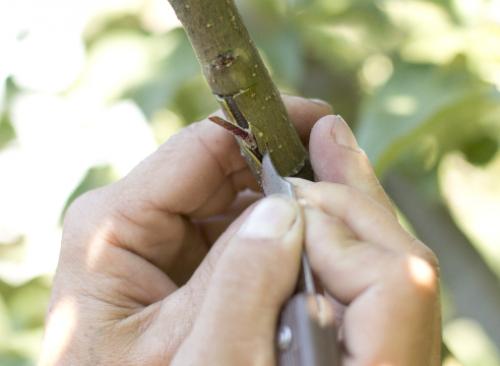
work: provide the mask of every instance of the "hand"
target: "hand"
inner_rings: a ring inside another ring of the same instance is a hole
[[[438,262],[432,251],[402,228],[398,221],[391,203],[375,176],[366,155],[360,150],[352,133],[343,120],[333,117],[325,117],[315,125],[311,134],[310,147],[313,166],[320,180],[334,183],[301,184],[299,194],[308,204],[305,214],[306,236],[306,246],[312,266],[333,298],[346,306],[340,322],[342,340],[345,350],[342,365],[393,365],[416,366],[425,365],[436,366],[440,364],[441,328],[439,293],[439,277]]]
[[[249,212],[244,210],[261,196],[256,193],[249,193],[247,188],[257,190],[257,185],[239,151],[233,137],[223,129],[205,120],[190,126],[171,139],[121,181],[107,187],[85,194],[71,206],[65,219],[60,259],[54,282],[40,365],[164,365],[170,362],[180,345],[191,331],[220,255]],[[286,97],[285,101],[290,115],[303,139],[307,140],[312,125],[321,117],[330,112],[328,106],[294,97]]]
[[[320,120],[312,130],[310,144],[312,162],[319,179],[333,181],[337,183],[315,183],[294,179],[304,208],[304,223],[295,203],[281,198],[266,198],[251,214],[244,225],[234,237],[218,263],[197,321],[190,335],[182,345],[174,361],[173,365],[274,365],[274,339],[279,310],[292,291],[297,275],[304,225],[307,252],[313,269],[337,305],[337,317],[343,349],[342,366],[367,365],[436,366],[440,364],[440,313],[438,271],[436,258],[428,248],[405,231],[398,222],[391,203],[378,182],[365,155],[358,147],[355,139],[345,122],[336,117],[329,116]]]

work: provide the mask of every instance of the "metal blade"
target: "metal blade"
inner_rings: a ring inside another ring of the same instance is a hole
[[[296,198],[295,191],[292,183],[281,176],[273,164],[270,156],[267,152],[262,159],[262,184],[264,192],[266,196],[273,194],[281,194],[291,198]],[[309,262],[305,253],[302,254],[302,261],[301,274],[298,286],[299,288],[307,293],[311,294],[315,293],[315,286],[313,277]]]
[[[270,154],[266,153],[263,158],[262,163],[262,185],[264,192],[266,196],[273,194],[280,194],[285,195],[292,198],[295,198],[295,194],[294,189],[292,184],[280,175],[273,164]]]

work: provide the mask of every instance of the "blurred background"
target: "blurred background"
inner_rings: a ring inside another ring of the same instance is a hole
[[[240,0],[239,8],[274,78],[283,91],[326,100],[351,124],[399,209],[402,220],[436,252],[441,262],[443,282],[444,340],[455,357],[445,357],[444,366],[500,366],[500,152],[500,0],[452,0],[430,1],[400,0]],[[0,365],[34,365],[39,351],[52,277],[57,262],[61,231],[61,219],[67,206],[78,194],[118,179],[181,127],[206,115],[217,107],[202,77],[193,52],[167,0],[0,0]]]

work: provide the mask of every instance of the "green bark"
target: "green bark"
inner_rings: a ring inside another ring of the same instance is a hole
[[[243,153],[257,178],[260,178],[260,160],[263,154],[268,152],[281,175],[286,176],[299,176],[311,179],[312,173],[306,151],[295,129],[291,123],[281,97],[251,39],[232,0],[169,0],[186,31],[199,61],[206,79],[212,91],[221,105],[225,114],[229,121],[252,134],[257,144],[257,149],[253,148],[244,140],[237,138]]]

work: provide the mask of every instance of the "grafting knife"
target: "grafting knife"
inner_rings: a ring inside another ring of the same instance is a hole
[[[321,299],[321,295],[317,291],[310,265],[306,253],[303,252],[301,260],[301,269],[295,292],[282,308],[277,329],[277,349],[278,365],[283,366],[340,366],[340,353],[337,341],[337,333],[333,318],[325,305],[326,298]],[[262,161],[262,185],[265,195],[278,194],[285,195],[292,198],[296,198],[293,184],[281,176],[276,169],[269,154],[265,154]]]

